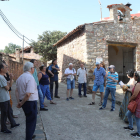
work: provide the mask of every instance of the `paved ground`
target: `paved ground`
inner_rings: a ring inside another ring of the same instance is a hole
[[[55,102],[57,102],[57,105],[50,105],[49,102],[45,98],[45,102],[48,106],[49,111],[47,112],[39,112],[36,130],[35,134],[37,134],[37,136],[36,140],[45,140],[47,137],[47,140],[132,140],[133,138],[129,136],[130,132],[123,130],[123,126],[127,126],[123,122],[118,116],[119,110],[119,105],[116,105],[116,109],[115,112],[110,112],[110,111],[111,102],[109,100],[107,106],[106,110],[100,111],[98,105],[100,97],[96,96],[96,106],[92,106],[86,105],[91,102],[91,94],[90,96],[89,94],[87,98],[79,98],[77,95],[77,89],[74,90],[73,98],[74,96],[75,100],[71,101],[67,101],[65,100],[66,94],[66,85],[62,84],[60,84],[59,91],[59,95],[62,97],[59,99],[54,99]],[[16,122],[21,124],[21,126],[20,127],[13,130],[11,135],[5,135],[1,133],[0,136],[0,140],[25,140],[25,117],[23,112],[22,109],[17,109],[16,106],[16,101],[15,96],[13,91],[12,93],[14,114],[19,114],[19,118],[15,120],[17,121]],[[14,92],[15,85],[13,85],[12,89],[13,89]],[[123,95],[120,95],[121,97],[120,101],[121,99],[122,101]],[[120,97],[119,96],[118,93],[116,96]],[[134,126],[134,127],[136,131],[136,126]]]
[[[22,109],[18,109],[16,108],[17,102],[16,100],[14,90],[15,92],[15,82],[12,87],[12,92],[11,92],[13,103],[13,105],[14,115],[18,115],[20,117],[15,119],[16,123],[20,123],[20,127],[16,128],[12,130],[12,134],[8,135],[1,133],[0,134],[0,140],[25,140],[25,117],[24,113]],[[42,122],[40,116],[40,112],[37,113],[39,113],[37,119],[37,124],[35,134],[37,135],[36,139],[33,140],[45,140],[45,135],[42,125],[43,127]],[[8,125],[8,129],[10,130],[10,125]]]

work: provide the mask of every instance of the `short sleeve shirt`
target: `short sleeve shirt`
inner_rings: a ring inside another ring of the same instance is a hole
[[[68,68],[66,69],[64,74],[71,74],[69,73],[75,74],[76,72],[76,70],[74,68],[71,70]],[[68,75],[67,78],[72,79],[74,79],[74,76],[72,75]]]
[[[7,85],[7,81],[3,75],[0,75],[0,102],[4,102],[10,100],[9,91],[7,91],[4,87],[8,86]]]
[[[116,72],[114,73],[108,72],[108,74],[106,78],[107,79],[107,83],[106,87],[112,88],[116,88],[117,82],[116,82],[109,78],[107,77],[112,77],[114,79],[118,81],[118,73]]]
[[[33,76],[37,84],[37,87],[39,85],[38,76],[37,75],[37,71],[35,67],[34,70]]]
[[[48,69],[48,70],[52,71],[52,72],[54,75],[54,77],[50,77],[50,80],[53,81],[58,81],[58,76],[57,72],[59,72],[57,70],[52,68],[52,66],[55,66],[52,64],[51,64]],[[54,67],[59,68],[58,65],[54,65],[56,66]]]
[[[33,101],[38,100],[38,94],[37,85],[34,78],[29,72],[26,72],[24,73],[18,78],[16,82],[16,86],[19,96],[19,100],[23,100],[24,96],[25,98],[26,93],[31,93],[31,96],[30,96],[28,101]]]
[[[87,72],[88,71],[84,68],[85,69],[79,68],[77,71],[78,79],[78,83],[87,83],[87,77],[86,79]]]
[[[106,74],[105,69],[101,67],[100,68],[100,69],[95,68],[93,75],[95,75],[94,85],[95,84],[96,85],[100,85],[104,84],[104,78]]]

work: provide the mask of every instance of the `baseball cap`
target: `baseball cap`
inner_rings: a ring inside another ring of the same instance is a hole
[[[69,66],[74,64],[70,63],[69,62]]]
[[[111,65],[107,68],[111,68],[109,69],[114,68],[116,67],[113,65]]]
[[[100,65],[100,63],[98,62],[96,62],[96,65]]]

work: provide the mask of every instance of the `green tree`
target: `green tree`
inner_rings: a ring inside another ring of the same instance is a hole
[[[53,47],[53,43],[54,44],[59,40],[64,37],[67,33],[66,32],[56,31],[46,31],[41,35],[39,35],[38,40],[36,43],[35,41],[30,45],[34,47],[35,52],[40,54],[43,58],[44,61],[51,60],[55,58],[56,58],[57,54],[57,47]]]
[[[3,52],[9,54],[15,53],[15,49],[18,48],[19,48],[20,50],[21,46],[11,43],[9,43],[7,47],[6,45],[5,48]]]
[[[3,51],[5,50],[0,50],[1,53],[5,52]]]

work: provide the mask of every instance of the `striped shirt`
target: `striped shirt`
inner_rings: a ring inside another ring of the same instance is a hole
[[[108,72],[107,78],[107,83],[106,87],[112,88],[116,88],[117,82],[116,82],[109,78],[108,77],[112,77],[113,79],[118,80],[118,73],[116,72],[114,73]]]

